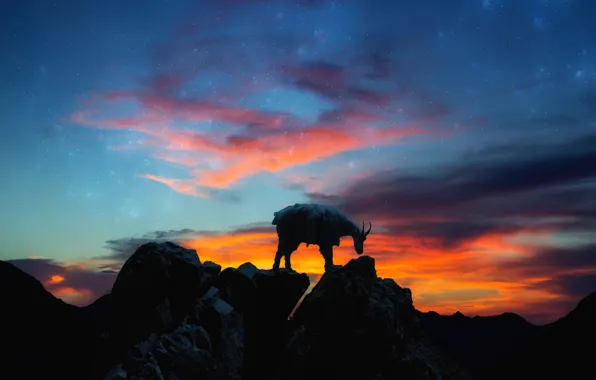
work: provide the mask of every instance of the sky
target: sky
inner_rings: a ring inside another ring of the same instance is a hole
[[[0,177],[0,230],[2,234],[1,257],[36,277],[57,297],[82,306],[108,292],[122,263],[144,242],[169,240],[197,250],[199,257],[228,267],[250,261],[262,268],[271,268],[277,242],[272,213],[293,203],[312,202],[334,205],[354,221],[371,220],[372,231],[365,244],[365,253],[375,258],[378,274],[412,289],[415,306],[420,310],[483,316],[515,311],[535,323],[551,322],[573,308],[581,298],[596,290],[596,101],[596,6],[592,0],[421,0],[417,1],[233,0],[205,1],[175,0],[117,1],[7,0],[0,15]],[[325,264],[315,246],[302,247],[292,257],[294,269],[308,273],[315,284]],[[356,257],[348,236],[335,251],[336,265]]]

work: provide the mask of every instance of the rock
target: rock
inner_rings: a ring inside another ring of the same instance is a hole
[[[453,379],[466,378],[466,374],[460,373],[452,366],[444,361],[438,351],[433,348],[419,325],[410,290],[399,287],[393,280],[377,278],[373,259],[368,256],[362,256],[351,261],[343,267],[326,273],[296,311],[292,319],[293,333],[287,344],[287,349],[276,377],[281,379],[337,378],[342,379],[376,380],[402,378],[407,379]]]
[[[207,271],[201,263],[196,251],[184,248],[170,242],[160,243],[151,243],[140,246],[124,264],[114,283],[109,299],[107,331],[108,340],[103,343],[103,349],[108,355],[100,360],[97,367],[107,369],[127,355],[126,351],[153,333],[158,335],[170,332],[176,328],[189,313],[193,304],[208,288],[213,280],[213,273],[217,272],[215,265],[209,264]]]
[[[242,377],[244,356],[245,338],[242,315],[229,304],[221,298],[219,289],[212,287],[199,302],[190,318],[195,324],[200,323],[206,330],[210,338],[216,374],[208,378],[219,379],[239,379]]]
[[[279,271],[257,269],[252,263],[244,263],[238,269],[228,268],[221,273],[216,282],[216,286],[221,289],[222,297],[242,313],[244,322],[245,341],[244,362],[244,379],[251,379],[256,378],[261,379],[271,378],[280,357],[288,331],[288,318],[295,306],[307,289],[310,283],[307,275],[283,269]]]
[[[126,370],[125,372],[120,363],[113,368],[109,371],[105,378],[107,380],[125,380],[127,379],[127,375]]]
[[[221,270],[221,265],[215,263],[211,261],[205,261],[204,265],[203,263],[203,268],[205,272],[214,277],[218,276],[220,274]]]
[[[237,268],[226,268],[214,283],[222,292],[222,297],[237,309],[243,311],[251,309],[259,309],[262,314],[273,315],[272,319],[279,319],[286,320],[299,300],[307,289],[310,283],[308,276],[284,269],[278,271],[257,269],[252,263],[245,263]]]
[[[1,370],[14,369],[30,378],[81,378],[115,380],[130,379],[212,380],[334,378],[383,380],[396,378],[455,379],[464,378],[430,344],[420,327],[409,289],[399,287],[393,280],[378,279],[372,258],[364,256],[326,273],[289,320],[291,314],[309,286],[309,276],[288,270],[262,270],[249,263],[222,271],[220,266],[211,262],[201,263],[196,252],[170,243],[149,243],[139,247],[124,265],[110,293],[85,308],[79,308],[63,303],[45,291],[39,282],[12,267],[0,265],[0,290],[4,304],[16,308],[3,323]],[[27,298],[8,290],[14,282]],[[58,341],[69,348],[61,349],[52,345]],[[66,364],[63,357],[71,358]]]
[[[81,308],[66,304],[45,290],[39,281],[10,264],[0,261],[0,375],[18,373],[18,378],[37,379],[162,379],[175,380],[198,379],[288,379],[331,378],[369,380],[410,379],[467,379],[468,375],[449,360],[456,359],[470,366],[481,379],[578,379],[590,374],[595,336],[596,292],[584,299],[566,316],[546,326],[533,326],[519,316],[509,313],[493,317],[467,317],[460,313],[449,316],[418,312],[413,308],[411,290],[399,286],[392,280],[378,278],[372,257],[363,256],[327,272],[299,306],[295,306],[309,286],[308,276],[283,269],[277,272],[259,269],[249,263],[223,270],[213,262],[202,263],[195,252],[170,243],[151,243],[139,247],[124,266],[110,294],[102,296],[91,305]],[[427,334],[444,350],[444,354],[435,349]]]
[[[244,339],[241,316],[228,304],[220,298],[218,289],[212,288],[193,305],[189,314],[177,328],[170,332],[162,334],[152,334],[133,348],[121,363],[116,364],[106,375],[105,380],[128,379],[132,380],[153,379],[167,379],[190,380],[196,379],[219,380],[227,379],[238,380],[242,378]]]
[[[199,294],[198,290],[205,280],[203,276],[204,272],[196,251],[183,248],[172,243],[148,243],[140,246],[124,264],[112,288],[111,296],[113,329],[112,333],[117,336],[122,336],[124,345],[133,344],[152,332],[158,333],[165,332],[174,328],[188,312],[190,305]]]

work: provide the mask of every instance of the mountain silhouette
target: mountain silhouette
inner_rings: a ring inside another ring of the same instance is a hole
[[[540,326],[533,325],[517,314],[507,313],[495,316],[470,318],[458,313],[451,316],[440,315],[435,312],[419,313],[421,324],[428,333],[434,343],[438,345],[447,356],[470,369],[478,379],[525,379],[530,378],[553,379],[580,379],[593,372],[591,359],[596,353],[593,342],[596,341],[596,291],[580,301],[576,308],[555,322]]]
[[[2,312],[0,314],[0,373],[4,375],[11,373],[18,373],[20,378],[50,378],[47,374],[51,374],[56,378],[73,378],[91,366],[91,358],[95,356],[95,345],[96,329],[92,311],[93,307],[82,308],[65,303],[48,292],[38,280],[9,263],[0,261],[0,299]]]
[[[362,256],[324,274],[310,293],[303,297],[309,286],[308,276],[289,270],[262,270],[249,263],[223,270],[215,263],[201,261],[195,251],[168,242],[145,244],[137,248],[122,268],[111,291],[86,307],[71,306],[50,294],[39,281],[9,263],[0,262],[0,294],[2,305],[0,352],[0,374],[19,373],[19,378],[40,379],[268,379],[272,380],[326,378],[363,379],[518,379],[534,377],[545,379],[579,379],[592,372],[590,359],[594,354],[596,292],[590,295],[565,317],[545,326],[535,326],[516,314],[508,313],[496,316],[471,318],[459,313],[449,316],[416,311],[410,290],[377,276],[373,257]]]

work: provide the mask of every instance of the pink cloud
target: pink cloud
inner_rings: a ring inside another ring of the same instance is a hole
[[[417,127],[393,127],[379,128],[367,124],[366,120],[375,120],[369,114],[347,111],[345,115],[363,123],[323,122],[319,124],[299,124],[299,119],[289,114],[269,112],[232,106],[224,106],[204,101],[190,101],[150,95],[125,92],[113,92],[105,95],[104,102],[96,104],[94,108],[79,110],[71,116],[77,124],[103,129],[130,130],[143,134],[148,144],[140,146],[148,149],[153,158],[188,168],[189,178],[185,179],[164,178],[147,173],[142,177],[166,184],[174,190],[188,195],[205,196],[205,192],[200,191],[201,187],[228,188],[253,175],[263,172],[277,172],[296,166],[324,159],[346,151],[361,149],[371,146],[391,145],[400,142],[404,137],[429,133]],[[177,126],[179,122],[198,123],[207,121],[230,123],[235,126],[213,132],[202,132]],[[109,117],[118,101],[129,102],[132,98],[142,105],[142,111],[136,111],[131,115]],[[131,149],[139,144],[127,144],[116,149]]]
[[[228,189],[261,172],[278,173],[291,168],[328,159],[338,154],[378,146],[389,146],[404,142],[406,137],[436,134],[418,123],[396,123],[392,106],[404,95],[388,86],[374,86],[363,65],[378,64],[377,60],[354,66],[320,60],[303,62],[297,53],[282,54],[277,50],[270,51],[262,44],[251,50],[237,40],[227,37],[206,35],[197,39],[179,31],[178,38],[152,49],[155,66],[151,74],[139,79],[137,89],[116,89],[95,94],[81,103],[81,108],[72,113],[70,120],[81,126],[118,131],[136,132],[139,138],[111,147],[116,150],[142,149],[151,157],[165,164],[187,169],[185,177],[170,178],[154,173],[138,173],[144,178],[163,183],[179,193],[202,197],[208,196],[218,189]],[[291,112],[275,111],[254,106],[245,106],[245,99],[273,88],[289,88],[310,93],[333,104],[332,108],[321,112],[316,120],[306,119]],[[270,37],[290,49],[318,42],[293,40],[289,37]],[[194,89],[196,84],[205,78],[210,82],[208,89],[190,94],[183,91]],[[448,111],[440,106],[428,112],[442,116]],[[233,58],[222,46],[235,47]],[[206,25],[200,24],[198,28],[207,33]],[[263,48],[263,59],[255,59]],[[164,60],[171,61],[172,65],[163,65]],[[223,76],[214,75],[215,72],[226,72]]]

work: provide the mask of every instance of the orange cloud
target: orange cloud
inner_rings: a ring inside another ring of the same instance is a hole
[[[78,125],[103,129],[127,132],[128,143],[114,145],[113,150],[146,149],[151,157],[164,163],[188,169],[185,177],[140,173],[145,178],[165,184],[174,191],[193,196],[208,197],[222,189],[227,189],[260,172],[278,173],[294,167],[325,160],[344,152],[379,146],[390,146],[403,142],[405,137],[431,134],[421,126],[433,124],[432,134],[444,138],[447,133],[437,128],[439,119],[452,113],[450,107],[422,90],[404,92],[403,85],[388,81],[389,72],[380,72],[376,59],[369,60],[359,53],[342,64],[323,60],[291,60],[274,49],[268,59],[260,60],[258,65],[252,67],[248,61],[235,59],[212,62],[214,51],[201,58],[198,65],[195,44],[181,43],[182,38],[158,48],[159,53],[148,75],[139,80],[134,90],[114,90],[96,94],[81,104],[81,109],[71,114],[70,119]],[[305,116],[297,113],[294,104],[282,101],[287,92],[306,94],[320,103],[309,108],[317,114]],[[209,61],[212,69],[232,78],[231,84],[213,84],[213,77],[200,68]],[[280,100],[274,107],[262,103],[263,90]],[[179,63],[174,67],[163,64],[164,55]],[[209,83],[209,89],[197,89],[196,82],[204,80]],[[308,39],[298,45],[315,42]],[[195,62],[188,67],[182,61]],[[260,43],[260,48],[270,49]]]
[[[52,275],[48,281],[45,283],[48,285],[53,285],[62,283],[65,279],[63,276],[59,275]]]
[[[195,196],[206,197],[206,193],[200,192],[195,185],[192,180],[187,180],[173,179],[147,174],[141,176],[148,179],[165,184],[171,188],[175,191],[183,194]]]
[[[91,290],[87,289],[81,289],[70,287],[60,287],[51,290],[52,294],[58,298],[62,299],[65,302],[75,305],[85,305],[89,304],[94,301],[97,297]]]
[[[547,322],[563,315],[583,296],[587,284],[580,281],[594,279],[596,273],[596,259],[592,256],[596,247],[546,248],[535,243],[550,240],[556,231],[533,227],[521,228],[516,231],[491,231],[469,237],[454,244],[445,245],[440,237],[417,236],[405,234],[397,235],[391,232],[391,224],[377,221],[365,245],[365,253],[375,258],[378,275],[385,278],[393,278],[398,284],[412,289],[415,305],[420,311],[434,310],[448,315],[460,311],[468,315],[492,315],[508,311],[520,313],[535,322]],[[197,250],[202,261],[211,260],[225,267],[236,267],[249,261],[260,268],[271,268],[276,250],[277,238],[274,226],[256,224],[226,232],[179,230],[158,233],[161,240],[176,241],[183,246]],[[68,302],[80,305],[87,304],[108,291],[116,276],[116,271],[97,272],[84,263],[60,266],[50,260],[36,259],[14,260],[15,264],[40,278],[50,279],[44,283],[49,291]],[[323,273],[324,262],[316,246],[307,247],[303,244],[291,257],[294,270],[310,274],[313,285]],[[150,237],[139,239],[123,239],[112,244],[115,254],[111,260],[107,257],[95,262],[104,264],[125,260],[138,245],[154,239]],[[341,265],[356,257],[350,237],[343,237],[340,247],[334,247],[334,263]]]
[[[395,279],[398,284],[412,288],[416,308],[424,311],[431,310],[449,314],[459,311],[471,315],[489,315],[510,311],[523,313],[529,304],[535,304],[533,314],[540,310],[549,312],[559,317],[564,310],[552,310],[552,303],[564,300],[565,295],[537,285],[556,275],[544,273],[534,275],[502,267],[501,263],[532,258],[535,254],[535,247],[519,242],[519,235],[527,232],[505,233],[489,233],[448,249],[425,238],[391,235],[376,231],[366,242],[365,253],[375,258],[378,276]],[[273,228],[255,231],[237,232],[188,239],[180,242],[184,246],[196,249],[202,260],[212,260],[226,267],[236,267],[248,260],[261,268],[271,268],[276,249],[277,236]],[[318,251],[318,247],[302,245],[292,256],[292,266],[296,271],[322,275],[324,262]],[[334,249],[335,264],[343,264],[357,256],[353,250],[351,238],[346,237],[341,240],[341,246]]]
[[[66,302],[81,306],[87,305],[102,295],[109,291],[116,277],[116,272],[104,269],[100,270],[96,269],[98,267],[104,267],[107,263],[100,260],[90,260],[87,262],[80,262],[65,264],[50,259],[36,258],[25,258],[9,260],[7,261],[41,281],[46,289],[55,296],[62,299]]]
[[[292,117],[281,115],[270,115],[265,112],[204,104],[177,103],[160,99],[154,99],[156,107],[145,111],[142,115],[104,119],[100,118],[97,111],[92,109],[77,112],[71,118],[79,124],[107,129],[124,129],[136,131],[150,138],[151,144],[139,144],[137,140],[128,145],[118,146],[119,151],[144,147],[149,149],[153,158],[187,168],[190,177],[185,179],[160,177],[152,174],[144,174],[143,177],[165,184],[175,191],[189,195],[205,197],[209,194],[204,188],[228,188],[246,178],[261,172],[279,172],[286,169],[331,157],[339,153],[374,146],[384,146],[399,143],[404,137],[427,134],[425,130],[413,127],[399,127],[377,128],[363,124],[351,125],[336,125],[329,123],[294,128]],[[204,133],[174,126],[174,122],[203,122],[208,119],[221,122],[246,123],[256,123],[261,126],[259,130],[243,129]],[[119,99],[125,95],[111,95],[110,100]],[[107,115],[111,103],[107,102]]]

